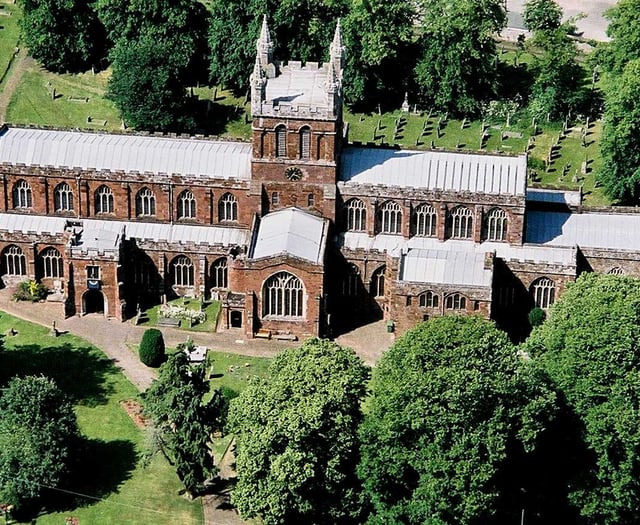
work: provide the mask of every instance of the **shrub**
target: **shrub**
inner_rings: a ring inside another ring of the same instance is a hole
[[[151,328],[145,331],[142,338],[139,348],[139,355],[141,362],[150,367],[157,367],[161,365],[165,358],[165,346],[162,333],[160,330]]]
[[[531,310],[528,315],[528,319],[531,326],[535,328],[540,325],[545,321],[546,317],[546,313],[542,308],[536,307]]]
[[[47,289],[44,285],[33,280],[26,280],[19,283],[17,290],[13,293],[13,299],[17,301],[28,301],[37,302],[45,299],[48,293]]]

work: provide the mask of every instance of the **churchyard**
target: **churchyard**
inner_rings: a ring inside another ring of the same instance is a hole
[[[15,4],[4,2],[0,2],[0,92],[4,85],[14,58],[19,39],[19,21],[21,12]]]

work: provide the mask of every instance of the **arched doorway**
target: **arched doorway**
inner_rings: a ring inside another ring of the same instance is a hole
[[[232,328],[241,328],[242,326],[242,312],[236,310],[232,310],[230,313],[230,324]]]
[[[94,313],[105,314],[105,306],[104,295],[98,290],[87,290],[83,296],[83,314],[89,314]]]

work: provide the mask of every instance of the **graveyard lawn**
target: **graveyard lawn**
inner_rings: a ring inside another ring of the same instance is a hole
[[[54,505],[37,517],[37,525],[60,525],[69,516],[77,517],[80,524],[123,523],[134,525],[190,524],[203,523],[202,507],[199,500],[189,501],[181,494],[182,487],[173,469],[161,455],[155,455],[147,465],[142,459],[146,446],[146,434],[134,422],[121,405],[122,401],[136,399],[138,393],[111,361],[99,350],[80,338],[66,334],[54,338],[49,329],[14,318],[4,313],[0,313],[0,334],[7,334],[13,329],[17,335],[4,335],[4,350],[0,351],[0,387],[14,375],[43,374],[51,376],[73,401],[84,443],[79,452],[80,466],[70,488],[72,493],[57,492]]]
[[[16,4],[0,1],[0,91],[3,90],[10,72],[10,67],[12,64],[16,49],[19,45],[19,41],[20,33],[19,24],[21,12]]]

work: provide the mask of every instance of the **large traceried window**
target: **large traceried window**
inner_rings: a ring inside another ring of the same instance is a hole
[[[179,194],[178,199],[178,219],[192,219],[196,218],[196,200],[194,194],[189,190],[185,190]]]
[[[359,199],[351,199],[346,203],[347,225],[347,231],[366,231],[366,208],[364,202]]]
[[[451,238],[459,238],[461,239],[472,238],[473,234],[473,216],[471,210],[463,206],[458,206],[451,211],[450,220],[451,227],[450,234]]]
[[[385,293],[385,275],[386,267],[382,265],[380,268],[376,269],[372,275],[370,285],[370,292],[373,297],[383,297]]]
[[[547,309],[554,303],[555,297],[555,284],[551,279],[544,277],[534,281],[531,287],[531,291],[535,305],[540,308]]]
[[[361,289],[361,280],[360,271],[358,267],[354,264],[350,264],[346,273],[343,279],[342,286],[342,292],[343,296],[356,297],[360,295]]]
[[[26,258],[21,248],[15,245],[11,245],[4,249],[2,260],[3,266],[3,274],[6,275],[19,276],[26,275]]]
[[[282,158],[287,156],[287,149],[286,144],[287,136],[286,129],[284,125],[280,125],[275,128],[276,148],[276,157]]]
[[[136,196],[136,216],[154,216],[156,212],[155,211],[155,195],[151,189],[144,187],[146,188],[141,189]]]
[[[54,190],[54,209],[56,212],[63,211],[73,211],[73,193],[71,188],[65,181],[56,186]]]
[[[419,306],[425,308],[435,308],[439,306],[439,296],[431,291],[427,291],[419,294]]]
[[[225,193],[220,199],[218,209],[220,222],[227,221],[238,221],[238,203],[236,198],[233,194],[229,193]]]
[[[42,273],[43,277],[56,278],[63,278],[63,261],[60,252],[55,248],[49,247],[42,251],[40,256],[42,268]]]
[[[299,134],[300,146],[299,144],[300,150],[300,159],[310,159],[311,132],[310,128],[305,126],[305,127],[301,128]]]
[[[268,316],[291,317],[303,317],[303,303],[304,289],[301,281],[294,275],[287,272],[280,272],[268,278],[263,287],[263,315]]]
[[[497,208],[493,208],[488,213],[486,217],[486,239],[490,241],[505,241],[507,238],[507,231],[508,221],[507,214],[504,210]]]
[[[186,256],[178,256],[171,262],[171,271],[173,278],[173,284],[176,286],[183,286],[190,287],[194,285],[194,267],[190,258]]]
[[[21,179],[14,185],[12,193],[13,195],[13,208],[31,208],[33,205],[32,195],[32,191],[28,182],[23,179]]]
[[[95,214],[104,213],[114,213],[114,198],[112,190],[106,185],[101,185],[95,192]]]
[[[400,205],[391,201],[387,201],[380,207],[381,221],[381,232],[389,234],[401,234],[402,214]]]
[[[415,208],[415,235],[421,236],[432,237],[436,235],[436,224],[437,216],[435,208],[429,204],[422,204]]]
[[[445,308],[448,310],[466,310],[466,297],[459,293],[455,293],[446,297],[445,302]]]
[[[142,255],[139,259],[136,260],[134,267],[133,280],[136,285],[148,287],[155,287],[158,276],[158,271],[153,261],[146,255]]]
[[[214,288],[228,288],[228,274],[227,259],[223,257],[216,260],[212,263],[211,268],[211,286]]]

